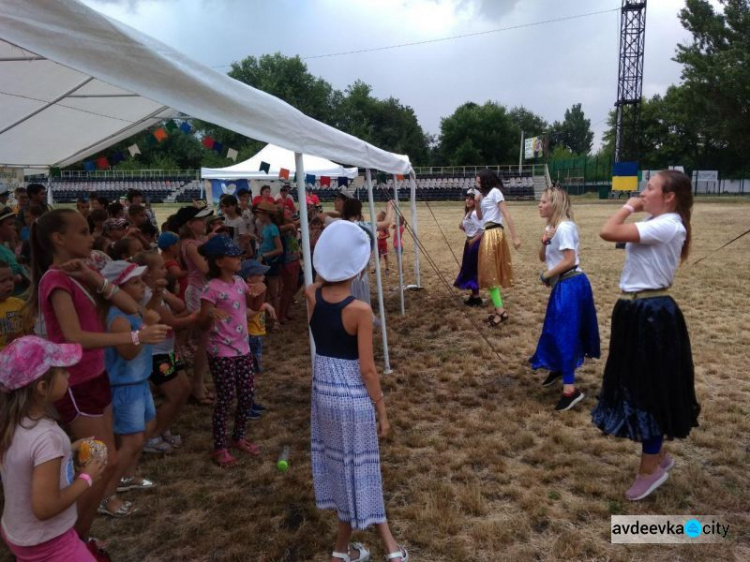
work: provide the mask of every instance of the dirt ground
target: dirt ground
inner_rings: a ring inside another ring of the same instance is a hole
[[[750,561],[750,379],[746,371],[750,341],[750,236],[718,252],[714,250],[749,227],[750,200],[697,203],[694,211],[692,256],[676,277],[673,294],[687,318],[696,368],[696,391],[702,407],[699,425],[686,440],[666,445],[677,463],[668,482],[643,502],[629,503],[622,495],[633,479],[641,449],[635,444],[602,436],[590,422],[609,344],[610,318],[625,253],[598,238],[598,229],[617,206],[584,199],[573,206],[581,237],[581,260],[594,288],[602,342],[603,359],[588,361],[577,375],[586,399],[572,411],[560,413],[553,410],[561,388],[539,386],[547,373],[531,371],[528,365],[542,325],[548,292],[537,280],[541,265],[536,254],[543,224],[533,203],[509,204],[524,245],[512,254],[516,285],[506,293],[510,321],[492,332],[482,324],[488,309],[467,308],[442,282],[456,278],[464,237],[458,229],[462,203],[419,205],[419,234],[428,255],[421,256],[422,290],[406,292],[406,316],[399,315],[398,284],[394,266],[384,283],[392,373],[381,377],[394,435],[380,444],[387,512],[395,535],[419,561],[633,560]],[[140,471],[158,483],[156,491],[128,493],[140,510],[125,520],[97,519],[93,535],[107,540],[114,561],[327,561],[335,537],[336,517],[315,508],[309,450],[310,361],[303,300],[298,296],[293,323],[267,336],[263,373],[256,378],[257,398],[270,408],[260,420],[251,422],[249,436],[263,448],[260,458],[243,458],[233,470],[223,471],[209,462],[211,408],[188,405],[175,429],[184,436],[186,446],[168,458],[146,457]],[[731,525],[730,538],[718,545],[611,545],[610,515],[675,514],[715,515]],[[373,530],[354,534],[372,549],[375,560],[384,554]],[[274,464],[283,446],[291,446],[290,470],[280,474]],[[406,238],[405,281],[413,284],[413,242]],[[382,368],[382,352],[375,359]]]

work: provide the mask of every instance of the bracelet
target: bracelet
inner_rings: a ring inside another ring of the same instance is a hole
[[[137,346],[141,345],[140,344],[139,330],[135,330],[131,332],[131,338],[133,345]]]
[[[380,396],[376,401],[372,401],[373,406],[377,406],[380,402],[384,400],[384,394],[381,390]]]
[[[85,473],[81,473],[78,475],[78,479],[80,479],[86,482],[89,488],[92,487],[93,483],[92,477],[89,474]]]
[[[112,284],[111,289],[111,290],[108,295],[103,296],[107,300],[111,300],[120,290],[119,286],[113,285]]]
[[[627,209],[630,213],[631,214],[635,213],[636,209],[631,205],[626,203],[626,204],[623,205],[623,208]]]
[[[97,290],[97,293],[102,295],[109,285],[109,281],[105,278],[103,279],[103,283],[100,289]]]

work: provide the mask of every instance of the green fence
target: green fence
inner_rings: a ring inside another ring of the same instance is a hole
[[[598,192],[602,187],[611,186],[612,169],[614,162],[613,157],[587,156],[552,160],[548,161],[549,172],[551,180],[557,181],[572,194],[581,194],[589,192]]]

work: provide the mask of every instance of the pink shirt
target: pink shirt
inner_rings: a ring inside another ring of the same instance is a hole
[[[192,286],[202,288],[206,281],[205,276],[198,267],[188,255],[187,250],[188,246],[199,246],[203,244],[204,240],[189,239],[181,241],[180,250],[182,257],[188,272],[186,279],[189,286]]]
[[[232,283],[225,282],[218,278],[212,279],[205,286],[201,295],[201,299],[211,303],[218,309],[228,314],[228,318],[222,321],[214,321],[209,334],[209,341],[207,351],[211,355],[221,357],[236,357],[250,353],[248,341],[246,295],[248,291],[248,285],[239,276],[235,276]]]
[[[75,503],[59,514],[45,521],[41,521],[34,516],[31,505],[31,489],[33,468],[55,459],[61,458],[60,479],[60,489],[70,486],[74,478],[70,440],[53,420],[46,418],[36,421],[25,418],[21,425],[17,426],[10,446],[0,467],[5,502],[2,518],[2,529],[9,542],[18,546],[34,546],[58,537],[73,527],[78,516]]]
[[[39,284],[39,300],[45,326],[47,339],[55,343],[70,343],[65,339],[51,302],[51,296],[54,291],[61,290],[69,294],[77,311],[79,324],[83,331],[99,333],[106,333],[106,329],[97,309],[96,302],[91,294],[79,283],[65,273],[51,268],[43,276]],[[76,365],[66,368],[70,374],[69,384],[73,386],[97,377],[105,371],[104,349],[84,349],[81,361]]]

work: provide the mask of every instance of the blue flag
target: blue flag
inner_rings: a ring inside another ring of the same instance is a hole
[[[235,195],[239,189],[244,188],[250,190],[251,188],[247,179],[231,180],[211,180],[211,201],[217,206],[222,195]]]
[[[87,171],[93,171],[96,169],[96,165],[94,161],[85,161],[84,164],[84,169]]]
[[[314,185],[316,181],[316,176],[313,174],[306,174],[305,179],[305,184],[307,184]]]

